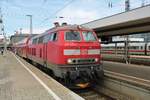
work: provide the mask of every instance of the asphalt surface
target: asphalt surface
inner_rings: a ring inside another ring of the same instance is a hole
[[[113,71],[114,72],[123,74],[136,77],[138,78],[147,79],[145,80],[150,80],[150,66],[136,65],[131,64],[127,64],[115,62],[107,61],[103,61],[104,70]]]

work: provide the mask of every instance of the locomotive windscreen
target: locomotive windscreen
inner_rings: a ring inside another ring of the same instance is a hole
[[[73,40],[77,41],[80,41],[81,40],[80,33],[76,31],[68,31],[70,32],[66,32],[65,36],[67,41],[68,40],[75,41]]]
[[[82,34],[85,42],[86,41],[96,41],[96,37],[94,36],[93,32],[84,32]]]

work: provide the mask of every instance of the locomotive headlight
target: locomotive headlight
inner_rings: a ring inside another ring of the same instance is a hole
[[[73,60],[69,59],[68,58],[67,63],[71,64],[69,63],[72,63],[72,61]]]
[[[95,58],[95,62],[98,62],[99,59],[97,58]]]

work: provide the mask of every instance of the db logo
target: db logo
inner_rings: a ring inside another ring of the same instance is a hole
[[[87,49],[83,49],[82,51],[81,49],[81,54],[84,55],[88,54],[88,50]]]

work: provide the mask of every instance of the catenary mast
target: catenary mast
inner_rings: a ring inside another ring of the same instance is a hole
[[[4,31],[4,26],[2,16],[3,18],[1,9],[0,7],[0,34],[3,35],[4,39],[3,38],[4,48],[4,52],[5,54],[7,49],[6,48],[6,35]]]

